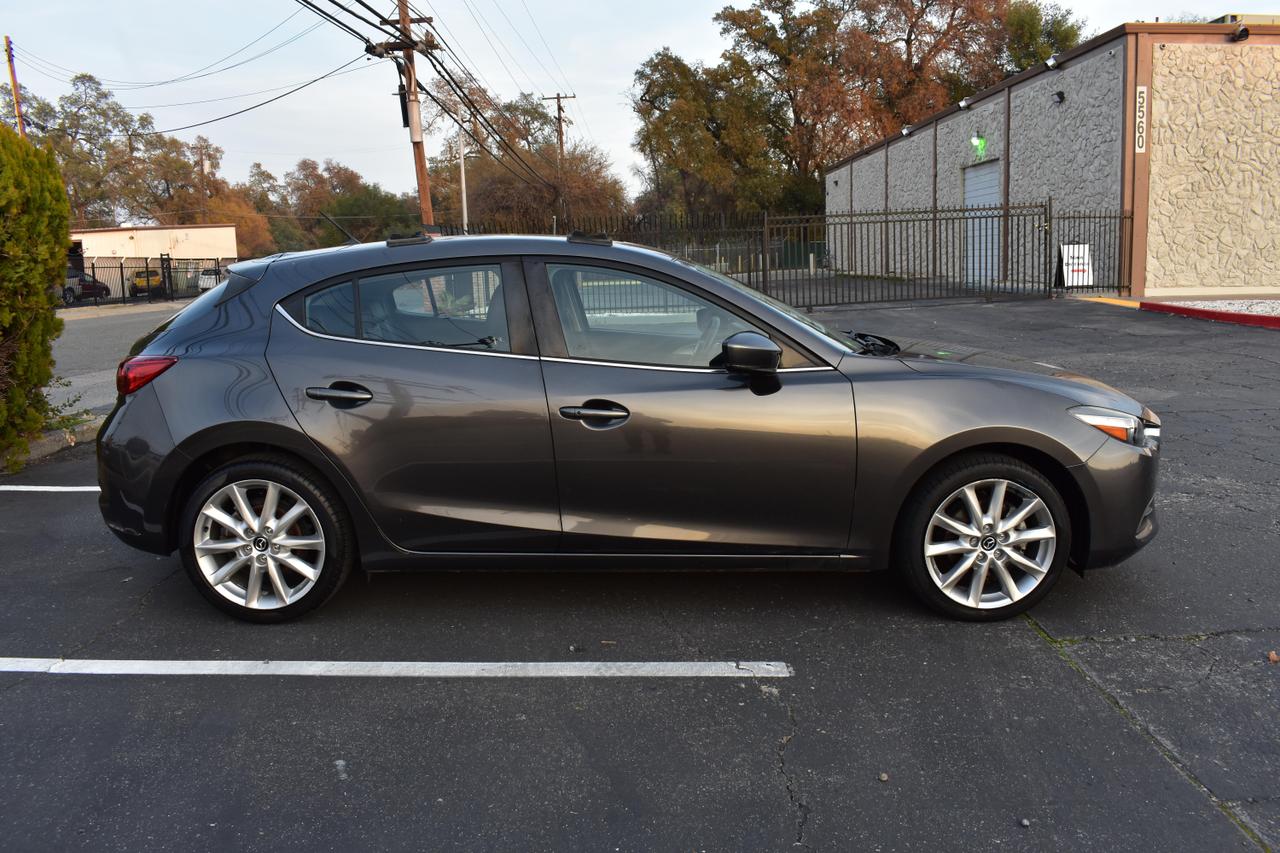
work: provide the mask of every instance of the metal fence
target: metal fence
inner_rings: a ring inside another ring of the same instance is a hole
[[[564,234],[574,230],[655,247],[732,276],[783,301],[801,307],[970,296],[985,297],[1047,296],[1064,292],[1130,292],[1132,215],[1121,211],[1056,211],[1051,202],[1003,207],[872,211],[810,216],[654,216],[533,220],[498,220],[471,224],[466,233]],[[230,259],[161,259],[84,259],[84,271],[75,278],[71,270],[59,295],[68,304],[99,304],[182,299],[195,296],[221,278]],[[644,290],[610,285],[592,295],[619,310],[628,309],[630,295]],[[462,233],[460,227],[444,225],[442,234]]]
[[[659,216],[559,221],[499,221],[473,224],[467,233],[565,233],[576,230],[660,248],[732,276],[790,304],[805,307],[825,305],[974,296],[987,297],[1048,296],[1058,292],[1129,292],[1132,216],[1122,211],[1055,211],[1051,202],[1004,207],[874,211],[812,216]],[[461,233],[461,228],[445,226],[442,233]]]
[[[76,259],[75,265],[68,267],[65,280],[55,285],[56,295],[64,306],[115,304],[166,301],[193,298],[225,277],[227,265],[236,259],[179,259],[162,257],[125,259],[95,258]]]

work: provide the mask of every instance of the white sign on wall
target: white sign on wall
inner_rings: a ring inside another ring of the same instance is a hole
[[[1147,148],[1148,116],[1148,90],[1146,86],[1137,86],[1136,90],[1135,105],[1135,153],[1142,154],[1146,152]]]
[[[1060,244],[1061,272],[1062,281],[1065,287],[1092,287],[1094,282],[1094,273],[1092,268],[1090,248],[1090,244]]]

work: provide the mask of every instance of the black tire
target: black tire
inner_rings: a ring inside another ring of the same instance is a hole
[[[995,621],[1015,616],[1034,606],[1048,594],[1065,568],[1071,546],[1070,516],[1064,501],[1052,483],[1038,471],[1021,460],[997,453],[979,453],[959,456],[943,464],[920,483],[903,505],[894,545],[894,563],[911,589],[924,604],[949,617],[969,621]],[[1052,518],[1057,537],[1049,569],[1035,586],[1021,598],[1003,606],[981,609],[959,603],[947,595],[934,580],[927,565],[924,550],[929,523],[947,498],[966,485],[989,479],[1003,479],[1022,487],[1041,499]]]
[[[225,465],[211,473],[191,492],[180,515],[178,535],[178,549],[188,577],[206,600],[225,613],[246,621],[258,623],[278,623],[296,618],[324,604],[337,593],[356,563],[357,551],[355,534],[347,511],[332,489],[318,474],[288,458],[264,455],[244,459]],[[258,479],[276,482],[294,492],[310,506],[324,536],[324,556],[316,582],[300,599],[273,609],[253,609],[224,597],[206,579],[198,563],[193,538],[201,508],[219,490],[232,483]]]
[[[63,289],[62,300],[65,306],[72,306],[76,301],[76,294],[74,288],[68,287]]]

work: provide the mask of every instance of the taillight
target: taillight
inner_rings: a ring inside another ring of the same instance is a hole
[[[121,362],[117,369],[116,386],[119,393],[123,395],[132,394],[146,385],[178,361],[177,357],[165,356],[139,356],[128,358]]]

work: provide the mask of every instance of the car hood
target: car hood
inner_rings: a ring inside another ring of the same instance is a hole
[[[995,351],[956,346],[928,340],[916,340],[908,342],[896,341],[902,350],[894,356],[911,369],[924,373],[942,373],[971,375],[1006,381],[1054,393],[1084,405],[1098,406],[1122,411],[1155,422],[1159,422],[1153,412],[1139,402],[1103,382],[1071,371],[1059,365]]]

